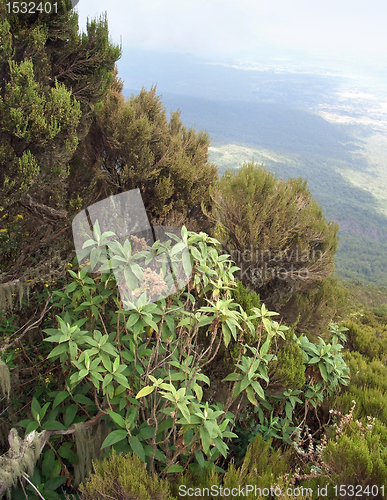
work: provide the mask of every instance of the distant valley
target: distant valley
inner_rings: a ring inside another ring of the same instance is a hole
[[[313,194],[323,207],[327,218],[338,222],[340,226],[340,240],[336,260],[336,272],[342,278],[384,286],[387,284],[387,138],[387,95],[381,80],[371,80],[350,75],[309,73],[302,69],[280,71],[277,66],[255,69],[218,64],[207,64],[188,57],[132,54],[127,64],[121,63],[120,75],[125,80],[125,95],[138,92],[143,85],[148,88],[157,83],[158,92],[162,94],[162,101],[167,109],[180,109],[183,123],[208,132],[212,139],[210,151],[211,159],[218,167],[221,175],[226,169],[234,169],[251,160],[260,163],[280,177],[305,177]]]

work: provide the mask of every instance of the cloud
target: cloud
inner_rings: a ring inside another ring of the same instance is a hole
[[[78,8],[83,26],[87,15],[93,17],[107,10],[111,35],[115,42],[120,42],[120,36],[124,47],[183,52],[216,54],[233,56],[243,53],[251,53],[267,44],[279,47],[301,49],[338,51],[345,50],[367,52],[382,52],[387,50],[387,40],[385,36],[385,27],[387,19],[387,4],[379,0],[372,0],[366,3],[362,0],[327,0],[320,2],[309,0],[273,0],[269,2],[262,0],[149,0],[142,2],[135,1],[111,0],[107,3],[100,0],[80,0]]]

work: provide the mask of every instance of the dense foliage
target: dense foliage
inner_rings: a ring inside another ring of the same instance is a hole
[[[175,237],[164,243],[157,241],[150,247],[137,238],[120,243],[112,232],[101,234],[96,222],[92,239],[84,243],[89,265],[77,272],[69,271],[72,281],[62,290],[54,291],[52,306],[60,312],[50,322],[52,326],[44,329],[46,342],[57,345],[45,355],[51,370],[57,372],[57,382],[48,378],[48,386],[37,388],[31,402],[31,415],[18,422],[34,440],[36,448],[43,450],[51,435],[59,452],[55,454],[50,446],[43,452],[41,466],[50,487],[41,482],[41,494],[75,478],[75,486],[84,478],[99,450],[113,446],[117,452],[133,452],[148,465],[150,472],[162,475],[184,471],[214,470],[215,464],[228,459],[230,439],[239,438],[238,455],[249,445],[252,427],[266,439],[273,437],[290,444],[294,434],[311,416],[297,405],[314,408],[348,381],[348,371],[341,356],[340,329],[331,325],[332,341],[328,344],[321,339],[316,345],[303,336],[297,337],[293,334],[285,343],[287,327],[273,320],[276,313],[268,311],[264,304],[247,312],[231,298],[235,284],[233,274],[237,269],[227,256],[218,253],[219,243],[205,234],[189,233],[183,228],[180,239]],[[172,266],[181,267],[180,274],[194,271],[186,289],[153,303],[152,299],[170,286],[165,264],[165,249],[172,258]],[[9,487],[24,474],[15,450],[11,448],[3,462],[2,482]],[[224,386],[225,396],[220,403],[211,389],[209,373],[215,371],[219,352],[227,361],[227,368],[215,382]],[[114,274],[106,270],[106,263],[99,256],[107,244],[110,250],[110,261]],[[302,364],[301,377],[292,375],[295,355]],[[118,290],[116,281],[121,272],[126,284]],[[278,391],[278,372],[282,371],[283,387]],[[210,385],[205,402],[203,396],[205,385]],[[30,456],[27,470],[33,469],[34,461]],[[67,434],[75,434],[75,441],[68,441]],[[276,370],[277,360],[281,361],[280,370]],[[126,290],[135,290],[127,296]]]

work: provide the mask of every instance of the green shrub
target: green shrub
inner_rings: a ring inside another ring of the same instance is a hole
[[[94,462],[94,470],[87,482],[80,486],[80,490],[82,494],[82,500],[104,500],[111,497],[115,500],[174,500],[169,491],[169,485],[168,481],[158,480],[157,477],[151,477],[146,470],[145,466],[137,456],[130,454],[124,456],[118,455],[114,451],[111,457],[98,462]]]
[[[356,485],[360,485],[365,486],[370,485],[385,485],[387,480],[387,448],[380,446],[380,442],[379,435],[368,431],[364,437],[359,433],[349,436],[344,434],[336,441],[332,440],[328,443],[323,456],[324,460],[331,472],[331,477],[333,484]]]
[[[269,373],[271,385],[268,390],[269,394],[274,387],[280,387],[292,389],[300,389],[305,383],[305,375],[304,354],[299,344],[294,338],[293,330],[290,329],[285,332],[285,340],[279,339],[278,343],[277,360],[270,367]]]
[[[287,304],[281,309],[277,308],[286,320],[287,323],[295,324],[298,332],[308,332],[309,336],[315,337],[321,335],[328,322],[333,318],[341,318],[345,315],[348,304],[348,292],[338,279],[332,276],[328,276],[322,280],[319,284],[305,291],[294,294]]]
[[[387,368],[380,360],[374,360],[370,362],[368,359],[357,352],[353,352],[345,354],[345,359],[351,371],[351,386],[356,386],[373,388],[378,389],[383,392],[387,392]]]
[[[256,307],[258,308],[261,306],[260,295],[253,291],[250,291],[245,287],[241,281],[237,280],[236,279],[237,287],[232,291],[232,295],[235,301],[248,313],[250,313],[252,308]]]
[[[199,477],[189,473],[184,475],[179,478],[179,483],[173,487],[175,496],[179,494],[179,488],[184,484],[184,490],[180,490],[180,494],[189,488],[193,488],[195,494],[195,489],[200,488],[201,492],[206,487],[210,493],[214,485],[219,493],[223,488],[223,494],[214,496],[201,496],[201,498],[220,498],[227,500],[243,498],[248,499],[267,499],[266,491],[262,490],[279,487],[283,496],[276,495],[275,498],[287,499],[285,491],[291,484],[291,478],[289,474],[290,466],[291,451],[289,450],[285,453],[278,451],[274,451],[271,446],[271,440],[265,442],[262,436],[258,435],[249,446],[243,462],[240,467],[236,467],[233,461],[228,464],[228,468],[223,478],[216,472],[204,474]],[[239,490],[239,486],[244,487],[247,485],[255,485],[262,491],[259,495],[259,490],[247,493],[246,491],[240,494],[233,495],[228,493],[234,489]],[[304,498],[302,495],[297,498]]]
[[[370,360],[379,359],[385,363],[387,360],[387,326],[383,320],[369,312],[366,312],[365,314],[354,320],[346,321],[342,324],[348,328],[347,337],[347,346],[349,350],[358,352]]]
[[[338,408],[342,411],[346,411],[350,405],[350,401],[354,400],[358,403],[354,414],[354,417],[358,419],[368,417],[366,416],[376,417],[383,423],[387,424],[386,394],[374,388],[365,388],[354,386],[352,386],[349,392],[341,398],[338,398]]]
[[[385,303],[384,303],[379,306],[373,308],[373,314],[379,317],[383,320],[386,321],[387,317],[387,304]]]
[[[387,393],[387,368],[381,361],[377,360],[369,362],[368,359],[357,352],[346,352],[345,359],[351,371],[351,382],[347,390],[338,396],[335,403],[335,407],[343,413],[347,413],[352,405],[352,401],[355,400],[357,404],[354,413],[354,419],[366,418],[367,416],[376,417],[382,422],[387,425],[387,408],[385,404]]]

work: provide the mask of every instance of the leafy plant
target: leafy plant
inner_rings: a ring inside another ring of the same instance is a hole
[[[183,227],[181,240],[190,250],[190,262],[185,263],[181,256],[184,246],[175,239],[167,248],[175,263],[181,262],[186,270],[191,263],[194,272],[187,290],[152,303],[154,289],[145,287],[140,278],[146,270],[140,264],[144,262],[155,266],[152,270],[164,279],[163,260],[157,260],[166,249],[158,242],[146,250],[136,251],[128,240],[122,244],[111,240],[112,234],[100,234],[97,223],[94,227],[94,238],[85,242],[85,254],[89,254],[90,268],[95,277],[86,276],[86,267],[77,272],[69,271],[73,279],[64,292],[55,292],[64,315],[57,316],[58,327],[46,330],[49,335],[46,341],[58,344],[48,356],[52,359],[59,358],[66,373],[67,389],[70,393],[79,385],[86,386],[93,393],[104,419],[108,419],[112,430],[103,443],[102,448],[113,446],[118,451],[136,453],[153,471],[156,466],[164,474],[181,470],[194,459],[198,464],[213,463],[220,455],[227,456],[228,448],[226,441],[236,435],[229,430],[235,416],[228,411],[232,403],[244,393],[257,408],[265,399],[263,384],[268,384],[267,365],[276,357],[268,352],[273,339],[283,336],[287,328],[272,320],[273,313],[264,308],[253,308],[249,317],[238,311],[230,295],[234,282],[233,272],[237,269],[226,255],[219,255],[216,249],[217,241],[204,234],[188,233]],[[235,343],[246,332],[253,337],[255,345],[240,344],[240,353],[233,372],[224,381],[232,381],[226,405],[202,403],[204,384],[209,384],[208,378],[201,370],[214,359],[222,344],[226,349],[232,339]],[[118,296],[114,280],[101,257],[105,244],[110,248],[110,264],[118,276],[124,259],[126,268],[121,273],[127,284],[126,295]],[[130,306],[129,310],[122,310],[122,304]],[[256,319],[259,323],[255,330],[253,323]]]

